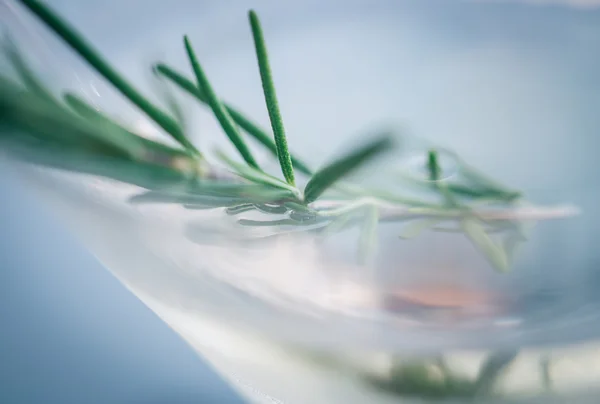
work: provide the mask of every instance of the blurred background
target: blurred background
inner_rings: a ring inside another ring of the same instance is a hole
[[[292,149],[316,166],[348,139],[380,124],[403,124],[411,132],[456,149],[464,158],[518,187],[532,185],[547,190],[560,181],[580,190],[598,178],[589,168],[595,166],[600,130],[600,2],[591,0],[472,1],[330,0],[281,1],[103,0],[46,0],[94,43],[133,82],[151,93],[148,65],[161,59],[188,72],[181,37],[187,32],[219,93],[265,126],[268,124],[246,14],[250,6],[259,12],[265,28],[281,105]],[[111,276],[45,209],[42,201],[35,200],[19,185],[18,174],[0,164],[0,403],[237,403],[241,401],[184,342]],[[155,130],[144,119],[12,1],[0,0],[0,23],[25,48],[32,62],[55,87],[74,89],[96,105],[147,130]],[[191,103],[183,103],[196,141],[202,148],[229,147],[206,111]]]

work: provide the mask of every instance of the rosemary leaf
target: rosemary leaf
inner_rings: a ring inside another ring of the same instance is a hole
[[[245,226],[265,227],[280,226],[295,226],[302,225],[302,223],[296,221],[288,218],[282,219],[263,221],[258,220],[242,219],[238,220],[238,224]],[[312,225],[315,223],[308,223],[304,225]]]
[[[156,106],[142,95],[113,68],[79,33],[65,21],[51,10],[48,6],[37,0],[18,0],[25,6],[60,37],[99,73],[148,116],[152,119],[185,148],[195,155],[201,154],[185,136],[181,128],[174,119]]]
[[[97,175],[148,188],[179,181],[185,178],[186,173],[174,169],[170,165],[144,161],[134,161],[121,147],[117,147],[106,139],[118,139],[126,134],[123,130],[103,122],[87,120],[62,108],[56,108],[56,104],[27,91],[23,91],[6,79],[0,79],[0,138],[3,148],[17,158],[37,164],[84,174]],[[174,158],[189,157],[181,151],[176,152],[180,154],[167,155]]]
[[[341,232],[356,221],[357,217],[357,213],[353,211],[343,214],[336,217],[320,232],[319,236],[323,238],[327,237],[335,233]]]
[[[432,231],[442,233],[464,233],[464,230],[461,228],[448,227],[440,226],[435,226],[431,228]],[[489,234],[495,234],[503,232],[503,229],[493,228],[489,229],[486,229],[486,233]]]
[[[379,220],[379,212],[377,207],[373,205],[370,205],[365,207],[365,214],[359,240],[358,260],[361,265],[371,265],[375,254],[375,250],[377,242],[377,232]]]
[[[229,207],[226,210],[226,214],[231,215],[235,215],[243,213],[254,210],[256,205],[248,203],[238,205]]]
[[[237,125],[254,138],[272,153],[277,158],[277,147],[273,139],[265,130],[261,128],[254,122],[242,114],[240,111],[225,103],[225,108]],[[154,67],[158,73],[169,79],[174,83],[204,104],[208,104],[208,100],[202,91],[191,81],[173,69],[163,64],[158,64]],[[308,167],[302,160],[290,154],[293,166],[297,170],[307,175],[311,175],[312,171]]]
[[[540,365],[540,371],[542,378],[543,386],[546,391],[552,391],[553,382],[551,374],[551,363],[549,355],[545,354],[540,360],[539,367]]]
[[[492,200],[495,202],[510,202],[521,196],[517,191],[509,193],[493,189],[470,186],[454,182],[444,181],[445,184],[449,192],[462,197],[479,200],[482,199],[487,199]],[[433,189],[430,181],[421,179],[401,171],[400,175],[403,180],[408,183],[417,187],[428,190]]]
[[[526,230],[521,225],[517,224],[515,226],[509,229],[509,233],[503,242],[503,248],[507,255],[508,259],[512,264],[514,258],[527,240]]]
[[[196,207],[212,208],[236,206],[245,202],[245,199],[222,196],[198,195],[172,195],[166,194],[160,191],[149,191],[129,198],[129,202],[133,204],[178,204],[185,205],[189,208],[198,208]]]
[[[506,192],[498,189],[482,188],[469,187],[458,184],[448,184],[448,189],[455,194],[470,197],[478,200],[481,199],[493,199],[500,202],[511,202],[520,197],[521,197],[521,193],[517,191],[512,191]]]
[[[317,172],[311,177],[306,186],[304,192],[304,196],[306,203],[311,203],[317,199],[330,187],[340,179],[356,169],[374,157],[390,149],[393,143],[391,136],[387,135],[378,138],[331,163]]]
[[[291,201],[288,201],[284,202],[283,206],[290,210],[301,212],[310,212],[313,210],[308,207],[308,206],[295,202]]]
[[[156,79],[156,89],[159,95],[165,102],[171,115],[175,118],[179,126],[185,134],[186,124],[186,119],[180,104],[162,76],[157,73],[156,70],[153,70],[154,76]]]
[[[56,103],[56,99],[52,94],[42,83],[29,66],[23,56],[12,41],[7,40],[4,44],[4,50],[13,67],[26,87],[35,94],[49,102]]]
[[[336,189],[352,196],[367,197],[374,197],[388,202],[410,206],[417,207],[444,208],[441,205],[417,199],[405,197],[405,196],[396,194],[388,191],[376,188],[357,186],[350,184],[338,182],[335,186]]]
[[[100,154],[122,157],[127,155],[121,150],[105,140],[117,135],[110,132],[114,129],[103,125],[95,125],[61,108],[57,108],[57,104],[40,97],[28,91],[23,91],[4,81],[0,85],[0,123],[11,129],[3,132],[3,137],[11,137],[14,142],[25,142],[27,138],[24,133],[31,137],[36,138],[40,142],[61,144],[67,147],[76,148]]]
[[[288,191],[255,184],[230,184],[203,182],[196,182],[182,190],[175,188],[150,191],[131,198],[131,202],[138,203],[146,202],[157,203],[178,203],[191,205],[195,203],[202,205],[213,206],[231,206],[251,203],[256,204],[268,203],[276,200],[283,199],[291,195]],[[224,201],[222,205],[218,205],[220,200]]]
[[[465,179],[469,181],[482,192],[490,194],[496,194],[500,196],[504,199],[511,200],[517,199],[521,196],[520,192],[511,189],[491,178],[466,162],[455,152],[448,151],[459,164],[461,174]]]
[[[518,350],[512,350],[510,351],[502,352],[502,351],[491,354],[484,362],[481,367],[479,374],[474,386],[476,395],[478,396],[485,395],[489,395],[492,391],[501,375],[505,372],[507,368],[516,358],[518,354]]]
[[[441,170],[438,163],[438,159],[437,152],[434,150],[430,150],[428,153],[428,169],[430,174],[429,177],[430,181],[439,181],[440,177],[440,174]]]
[[[446,205],[451,208],[456,208],[460,205],[450,190],[445,181],[442,181],[440,177],[441,173],[441,169],[439,163],[438,154],[436,150],[433,149],[428,152],[428,169],[430,173],[429,179],[432,183],[433,188],[437,190],[441,195],[445,201]]]
[[[434,218],[418,220],[409,223],[403,227],[403,231],[399,237],[403,239],[411,239],[416,237],[426,230],[435,226],[441,222],[442,222],[446,219]]]
[[[289,184],[295,186],[294,172],[290,155],[288,149],[283,121],[279,107],[274,84],[264,37],[259,19],[255,12],[252,9],[249,13],[249,18],[254,41],[263,90],[273,132],[277,149],[277,154],[284,177]]]
[[[111,129],[110,133],[104,135],[111,140],[114,145],[128,152],[128,155],[138,161],[144,161],[173,168],[187,175],[202,176],[202,171],[199,165],[198,156],[191,155],[180,149],[171,147],[159,142],[154,141],[138,135],[123,127],[75,95],[70,93],[65,93],[64,99],[71,109],[86,119],[96,122],[98,126],[104,126]]]
[[[31,146],[18,142],[2,142],[2,148],[15,157],[35,164],[66,171],[103,177],[149,189],[158,188],[174,184],[186,180],[182,173],[168,168],[129,160],[112,156],[102,155],[78,148],[68,146],[63,143],[58,144],[47,142]]]
[[[117,124],[111,121],[93,107],[73,93],[66,93],[63,97],[65,102],[71,109],[82,117],[90,120],[99,125],[103,125],[111,130],[104,131],[106,141],[115,146],[123,150],[133,158],[138,159],[145,155],[145,146],[141,138],[129,132],[125,129]]]
[[[288,210],[285,206],[281,205],[258,204],[254,205],[254,206],[256,210],[257,210],[263,213],[272,214],[276,215],[279,214],[284,214],[288,212]]]
[[[486,232],[482,225],[475,218],[464,218],[461,222],[461,226],[466,235],[477,248],[484,254],[495,269],[500,272],[508,272],[509,268],[508,258],[503,248],[496,245]]]
[[[240,135],[235,124],[232,120],[229,114],[217,96],[209,82],[207,77],[198,61],[195,53],[190,42],[189,38],[185,35],[184,42],[187,54],[198,83],[198,87],[201,88],[207,99],[207,101],[213,112],[216,118],[222,127],[225,133],[249,166],[258,169],[259,167],[250,150]]]

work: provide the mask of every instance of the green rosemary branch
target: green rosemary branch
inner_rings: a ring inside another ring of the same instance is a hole
[[[272,136],[238,111],[222,102],[217,96],[197,59],[189,39],[184,37],[185,47],[197,84],[163,64],[154,66],[154,72],[190,94],[210,108],[228,137],[246,162],[240,164],[217,150],[216,157],[230,169],[230,174],[218,171],[219,167],[209,165],[184,135],[184,117],[172,94],[163,92],[171,112],[165,113],[145,98],[127,82],[77,33],[47,7],[35,0],[20,0],[27,7],[120,91],[181,144],[185,149],[174,148],[146,139],[125,128],[74,94],[65,93],[62,101],[47,90],[14,46],[5,46],[4,50],[20,79],[22,86],[0,75],[0,140],[4,150],[17,157],[37,164],[70,171],[95,175],[137,185],[148,190],[131,198],[131,203],[172,203],[191,209],[223,208],[228,215],[240,215],[251,210],[274,216],[276,220],[251,220],[242,216],[236,222],[242,226],[299,227],[299,231],[314,232],[323,237],[362,222],[359,251],[361,259],[368,261],[374,246],[379,222],[417,220],[404,226],[402,238],[413,238],[426,229],[464,233],[498,271],[507,272],[514,249],[526,239],[521,224],[509,217],[501,217],[506,212],[479,212],[479,204],[514,207],[520,194],[489,178],[454,155],[461,168],[459,182],[444,179],[437,150],[427,152],[428,179],[409,179],[412,184],[438,193],[444,203],[402,196],[386,190],[371,189],[341,181],[364,164],[395,146],[390,135],[384,135],[373,138],[366,144],[327,164],[315,173],[289,152],[262,31],[257,15],[251,10],[249,16],[264,94],[273,132]],[[261,171],[239,131],[238,126],[278,157],[285,181]],[[295,186],[295,169],[311,177],[302,192]],[[497,245],[489,236],[494,232],[510,235]],[[331,189],[337,191],[334,198],[324,200],[323,195]],[[457,223],[457,229],[437,225],[446,221]],[[200,171],[200,161],[206,164],[206,174]]]
[[[198,82],[198,87],[202,89],[215,116],[229,138],[249,166],[259,169],[259,167],[249,149],[240,135],[236,126],[210,84],[206,75],[198,61],[188,37],[185,35],[184,40],[185,48],[191,65]]]
[[[277,148],[277,154],[284,177],[290,185],[295,185],[294,172],[290,155],[288,149],[283,121],[279,107],[272,75],[262,28],[259,19],[255,12],[252,9],[249,13],[249,18],[253,35],[263,89],[266,103]]]
[[[173,118],[157,107],[140,93],[128,82],[73,28],[44,4],[35,0],[18,0],[68,44],[98,72],[112,84],[124,95],[159,125],[186,149],[198,156],[202,155],[185,136],[181,128]]]

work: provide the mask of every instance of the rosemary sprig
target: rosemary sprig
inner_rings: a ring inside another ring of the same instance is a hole
[[[238,110],[226,103],[224,103],[225,108],[236,124],[271,152],[277,158],[277,147],[273,137],[268,134],[265,130],[261,128],[254,122]],[[194,97],[201,102],[208,105],[208,100],[203,92],[194,83],[172,68],[159,62],[154,68],[156,72],[162,75],[170,80],[179,87]],[[290,155],[293,167],[304,174],[311,175],[313,171],[299,158],[290,153]]]
[[[284,177],[289,184],[295,186],[294,172],[290,155],[288,149],[283,121],[279,107],[272,75],[262,28],[259,19],[255,12],[252,9],[249,13],[249,18],[253,35],[263,90],[277,149],[277,154]]]
[[[264,39],[258,18],[252,10],[249,15],[263,88],[273,132],[273,137],[241,113],[219,99],[199,63],[188,37],[184,38],[185,47],[197,84],[161,63],[153,68],[155,73],[169,80],[211,108],[221,127],[246,162],[240,164],[217,150],[216,157],[230,169],[232,173],[224,173],[204,159],[184,135],[184,116],[170,93],[165,94],[171,115],[154,106],[131,86],[78,34],[48,8],[36,0],[20,0],[36,15],[120,91],[183,145],[185,150],[174,148],[146,139],[123,127],[76,95],[68,92],[61,100],[48,91],[14,46],[4,48],[24,87],[0,75],[0,140],[4,149],[15,156],[39,164],[60,169],[106,177],[140,186],[148,190],[132,198],[131,203],[174,203],[189,209],[224,208],[228,215],[239,215],[251,210],[278,217],[274,220],[251,220],[242,216],[237,223],[244,226],[292,227],[326,236],[352,225],[363,223],[359,250],[370,256],[379,222],[418,220],[404,227],[404,238],[414,237],[425,229],[463,232],[499,271],[507,272],[513,251],[524,238],[519,219],[525,216],[530,220],[560,217],[575,213],[572,209],[520,210],[515,208],[515,200],[522,195],[489,178],[455,156],[461,167],[462,183],[443,179],[437,151],[432,149],[427,155],[428,180],[414,179],[413,183],[438,193],[443,199],[443,203],[401,196],[386,190],[373,189],[341,181],[364,164],[394,146],[391,136],[385,135],[373,138],[366,144],[327,164],[315,174],[289,152],[271,73]],[[278,157],[285,181],[261,170],[241,135],[238,126],[257,140]],[[311,176],[302,191],[296,187],[294,169]],[[511,232],[501,245],[494,243],[489,234]],[[458,223],[457,228],[437,226],[440,221]],[[497,210],[482,210],[479,206],[483,201]],[[336,196],[325,200],[324,195],[332,188]]]
[[[185,136],[181,128],[174,119],[159,108],[146,98],[128,82],[73,28],[65,21],[56,14],[47,6],[36,0],[18,0],[40,19],[69,45],[99,73],[124,95],[160,126],[185,148],[195,155],[202,156],[196,148]]]
[[[204,71],[199,63],[188,36],[184,36],[184,42],[187,54],[198,83],[198,87],[202,89],[214,114],[224,131],[249,166],[259,169],[259,167],[248,147],[239,133],[235,124],[232,120],[227,111],[217,96],[210,83]]]

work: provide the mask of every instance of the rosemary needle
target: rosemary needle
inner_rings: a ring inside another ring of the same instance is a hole
[[[428,167],[430,174],[430,180],[433,181],[438,181],[440,178],[440,170],[437,153],[435,150],[429,150],[428,153]]]
[[[294,172],[290,155],[288,149],[286,135],[274,85],[265,42],[260,22],[255,12],[251,9],[249,16],[255,47],[264,94],[266,103],[277,148],[277,154],[284,177],[289,184],[295,186]]]
[[[3,45],[4,51],[12,64],[17,73],[27,88],[45,100],[56,103],[56,100],[49,90],[45,87],[34,73],[27,63],[25,59],[18,50],[13,42],[9,38]]]
[[[390,135],[381,137],[354,151],[332,162],[317,172],[311,177],[304,190],[304,198],[306,203],[314,202],[318,198],[332,185],[340,179],[356,169],[367,161],[385,151],[389,150],[393,143]]]
[[[378,234],[379,212],[377,206],[370,205],[365,208],[363,223],[359,239],[358,260],[362,265],[373,265],[376,249],[377,238]]]
[[[494,242],[489,236],[481,224],[475,218],[464,218],[461,222],[461,228],[473,244],[487,257],[489,261],[496,270],[503,273],[508,272],[509,268],[508,258],[503,248],[495,244]]]
[[[184,42],[186,51],[191,65],[197,80],[199,88],[201,88],[207,99],[208,103],[221,126],[226,134],[237,149],[248,165],[259,170],[259,167],[248,147],[240,135],[235,124],[214,91],[208,80],[208,79],[198,60],[188,37],[184,35]]]
[[[141,138],[129,132],[103,115],[76,95],[71,93],[66,93],[63,97],[66,104],[76,113],[82,117],[87,119],[99,125],[103,125],[114,129],[106,132],[106,141],[123,150],[133,158],[139,158],[144,155],[146,149]]]

